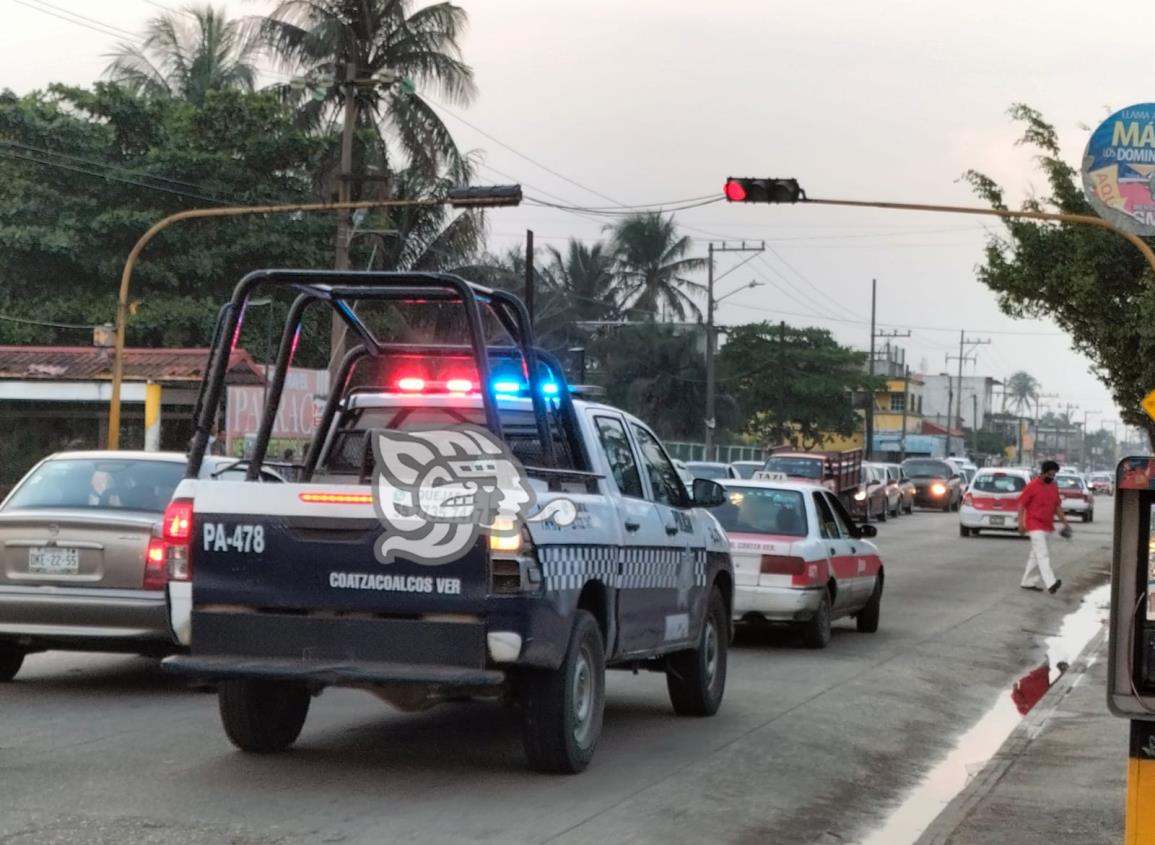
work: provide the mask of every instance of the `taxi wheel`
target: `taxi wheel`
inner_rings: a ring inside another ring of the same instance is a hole
[[[811,619],[803,623],[800,629],[803,643],[807,649],[823,649],[829,644],[831,637],[832,610],[829,591],[824,590],[821,602]]]
[[[856,618],[857,630],[862,633],[876,633],[879,626],[881,597],[883,589],[883,581],[880,576],[876,581],[874,590],[868,602],[859,612]]]
[[[967,538],[971,536],[972,530],[964,526],[960,525],[959,532],[961,537]]]
[[[714,588],[711,594],[698,647],[694,650],[675,653],[668,658],[666,673],[668,692],[675,712],[682,716],[712,716],[718,711],[724,692],[727,672],[728,618],[725,601],[718,589]]]
[[[556,670],[531,670],[520,679],[523,708],[523,745],[531,768],[541,772],[573,774],[583,771],[591,760],[602,729],[605,695],[605,661],[602,635],[595,618],[587,611],[577,610],[569,645],[561,666]]]
[[[4,645],[0,647],[0,682],[4,682],[11,681],[19,671],[21,667],[25,656],[25,652],[17,647]]]
[[[222,681],[218,689],[219,709],[225,732],[232,743],[241,750],[253,753],[271,753],[281,751],[292,745],[298,737],[306,719],[310,703],[310,696],[307,686],[293,682],[243,679]]]

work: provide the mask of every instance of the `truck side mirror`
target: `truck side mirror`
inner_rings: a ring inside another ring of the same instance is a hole
[[[697,478],[693,480],[692,493],[693,504],[699,507],[710,508],[720,506],[726,502],[725,489],[715,481],[703,478]]]

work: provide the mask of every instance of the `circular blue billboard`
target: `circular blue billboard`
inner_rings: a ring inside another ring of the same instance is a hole
[[[1114,113],[1093,132],[1087,146],[1083,161],[1082,174],[1085,194],[1100,217],[1118,228],[1143,236],[1155,236],[1155,103],[1131,106]]]

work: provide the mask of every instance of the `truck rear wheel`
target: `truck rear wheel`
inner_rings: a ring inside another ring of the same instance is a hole
[[[726,604],[719,590],[714,588],[711,594],[697,649],[675,653],[669,656],[666,671],[668,692],[675,712],[682,716],[710,716],[716,713],[720,705],[725,688],[729,636]]]
[[[577,610],[565,659],[557,670],[531,670],[521,678],[521,690],[523,705],[523,744],[531,768],[541,772],[571,774],[583,771],[591,760],[602,729],[605,695],[605,660],[602,636],[595,618],[587,611]]]
[[[241,750],[253,753],[271,753],[281,751],[293,744],[298,737],[305,722],[310,703],[310,693],[303,683],[246,679],[222,681],[218,687],[219,708],[223,726],[230,741]]]
[[[20,670],[26,653],[21,649],[12,645],[0,644],[0,682],[11,681]]]

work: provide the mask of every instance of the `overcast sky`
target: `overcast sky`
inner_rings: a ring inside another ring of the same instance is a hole
[[[464,55],[475,71],[481,95],[469,109],[453,109],[477,128],[446,118],[462,147],[484,151],[483,181],[520,181],[531,196],[553,196],[583,207],[660,202],[718,192],[726,175],[796,176],[811,196],[969,204],[975,199],[957,179],[968,167],[984,171],[1006,187],[1013,202],[1046,188],[1005,113],[1011,102],[1027,102],[1058,127],[1068,161],[1078,163],[1091,126],[1119,107],[1155,99],[1147,53],[1096,40],[1085,3],[1068,0],[972,0],[963,4],[921,0],[839,0],[824,4],[751,0],[461,0],[472,20]],[[912,367],[944,372],[947,354],[957,355],[959,332],[993,341],[965,371],[1002,379],[1019,368],[1034,374],[1055,404],[1073,402],[1096,419],[1117,419],[1110,396],[1063,333],[1049,322],[1011,320],[1000,313],[992,293],[975,279],[988,224],[955,216],[788,206],[724,205],[682,212],[677,219],[704,256],[708,240],[766,239],[767,252],[718,282],[719,297],[756,280],[765,284],[736,293],[719,306],[720,324],[766,319],[829,327],[840,341],[864,349],[869,342],[870,279],[878,278],[878,321],[883,328],[913,331],[903,342]],[[87,83],[100,76],[119,31],[138,32],[161,5],[147,0],[2,0],[5,24],[0,35],[0,85],[22,93],[55,81]],[[540,242],[562,246],[568,237],[598,239],[602,223],[564,212],[524,206],[491,214],[491,240],[497,249],[518,242],[531,227]],[[1150,3],[1120,0],[1111,7],[1115,20],[1150,20]],[[270,3],[230,1],[234,15],[264,11]],[[87,26],[63,20],[62,9],[87,17]],[[742,257],[721,256],[719,275]]]

